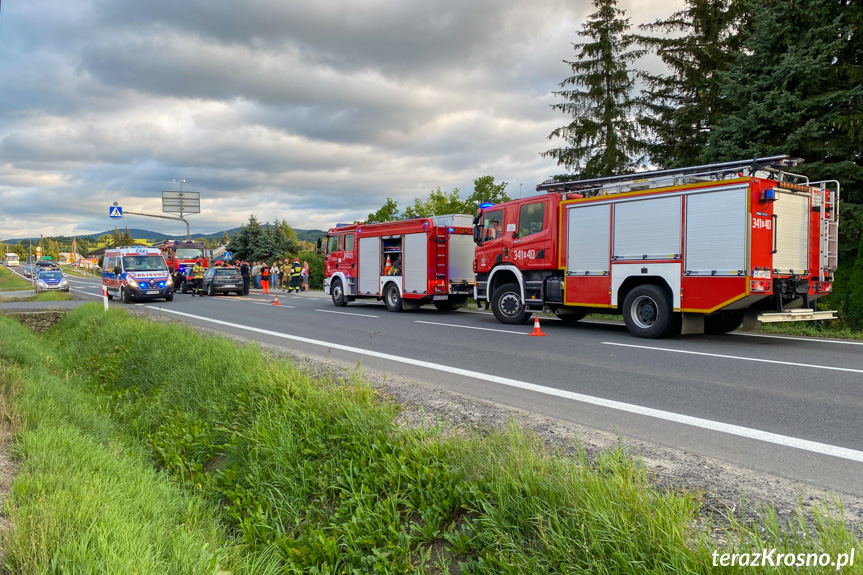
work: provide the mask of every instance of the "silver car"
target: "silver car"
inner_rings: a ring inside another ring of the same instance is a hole
[[[56,269],[44,270],[39,272],[35,283],[35,289],[36,293],[40,293],[50,291],[60,291],[69,292],[70,289],[68,280],[61,270]]]

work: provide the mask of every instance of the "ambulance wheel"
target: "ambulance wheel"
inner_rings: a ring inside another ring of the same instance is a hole
[[[734,331],[742,325],[744,318],[744,310],[735,310],[733,311],[722,312],[705,317],[705,334],[722,334]]]
[[[112,294],[108,293],[107,296],[107,297],[109,301],[113,301],[114,297]]]
[[[654,339],[668,337],[674,334],[675,329],[680,323],[673,310],[671,297],[667,290],[657,285],[648,284],[635,287],[627,295],[624,301],[623,312],[625,324],[630,332],[637,337]]]
[[[345,296],[341,280],[338,279],[333,282],[331,290],[332,301],[336,307],[345,307],[347,304],[347,300]]]
[[[120,301],[125,304],[130,304],[131,302],[131,298],[130,298],[128,290],[125,288],[121,288],[120,293]]]
[[[561,308],[556,308],[553,310],[556,317],[564,323],[574,323],[584,318],[587,314],[586,312],[566,307]]]
[[[172,301],[174,298],[174,297],[173,293],[167,296],[166,296],[165,300],[168,302]]]
[[[388,310],[392,312],[400,312],[402,309],[402,299],[397,286],[395,283],[389,283],[384,290],[384,301]]]
[[[520,289],[518,283],[510,283],[502,286],[495,291],[491,301],[491,306],[493,313],[498,321],[505,324],[518,325],[523,324],[529,320],[532,314],[531,312],[527,311],[521,297]]]

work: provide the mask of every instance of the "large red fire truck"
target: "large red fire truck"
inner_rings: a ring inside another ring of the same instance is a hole
[[[190,287],[182,279],[195,264],[198,258],[202,258],[204,267],[209,267],[209,251],[203,242],[169,240],[157,243],[152,247],[157,247],[162,251],[175,284],[175,289],[186,294]]]
[[[514,325],[527,321],[533,311],[553,311],[562,321],[577,321],[589,313],[621,313],[629,330],[635,336],[653,338],[682,333],[723,333],[737,329],[745,320],[749,328],[768,322],[833,319],[835,312],[813,311],[812,303],[831,292],[837,254],[839,183],[835,181],[809,182],[807,177],[786,171],[801,161],[780,156],[585,180],[551,181],[536,186],[546,194],[481,208],[474,222],[476,298],[489,300],[497,320]]]
[[[402,311],[432,302],[438,309],[453,309],[464,304],[473,291],[474,278],[472,268],[474,249],[472,238],[472,216],[463,214],[453,214],[424,218],[416,218],[394,222],[346,225],[329,230],[328,235],[319,239],[318,248],[322,252],[326,241],[324,291],[332,296],[333,303],[340,307],[355,299],[364,298],[383,299],[389,311]]]

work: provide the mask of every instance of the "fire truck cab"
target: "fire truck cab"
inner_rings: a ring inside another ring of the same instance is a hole
[[[496,318],[503,323],[523,324],[534,311],[553,311],[562,321],[577,321],[589,313],[622,314],[629,331],[638,337],[657,338],[682,333],[724,333],[738,328],[746,319],[749,328],[767,322],[833,319],[835,312],[814,311],[811,304],[831,291],[837,255],[839,183],[835,181],[811,182],[804,176],[784,171],[798,162],[783,156],[585,180],[549,181],[536,187],[545,194],[480,209],[474,226],[476,285],[476,298],[488,300]]]
[[[203,260],[203,264],[205,268],[209,267],[209,249],[201,242],[169,240],[153,245],[159,248],[164,256],[172,277],[176,290],[186,294],[190,287],[185,280],[186,273],[193,267],[199,258]]]
[[[396,312],[415,308],[431,302],[439,309],[454,309],[465,304],[473,290],[474,280],[472,267],[474,248],[471,234],[472,219],[470,215],[452,214],[381,223],[341,225],[328,231],[327,236],[319,239],[318,250],[325,253],[324,290],[338,307],[360,298],[382,299],[388,310]]]

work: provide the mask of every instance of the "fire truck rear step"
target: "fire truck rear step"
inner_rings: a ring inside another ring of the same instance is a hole
[[[837,319],[836,311],[816,311],[809,309],[797,309],[793,310],[787,310],[783,312],[765,313],[757,315],[757,320],[763,323],[772,323],[798,321],[815,321]]]

